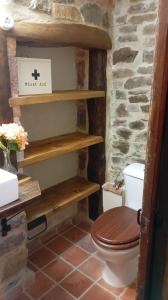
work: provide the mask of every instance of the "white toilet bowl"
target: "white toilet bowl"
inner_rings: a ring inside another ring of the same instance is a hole
[[[93,224],[91,233],[93,242],[98,252],[98,255],[104,260],[105,264],[105,268],[103,272],[103,277],[106,282],[114,287],[125,287],[129,285],[136,280],[138,265],[139,241],[139,226],[137,223],[137,215],[136,211],[127,207],[118,207],[107,211],[100,216]]]
[[[109,284],[114,287],[118,288],[125,287],[129,285],[136,280],[138,268],[138,263],[139,245],[127,250],[108,250],[101,247],[96,243],[95,243],[93,239],[93,242],[98,252],[98,254],[105,262],[105,268],[103,272],[103,279]]]

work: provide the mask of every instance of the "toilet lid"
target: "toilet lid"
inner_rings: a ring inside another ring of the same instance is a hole
[[[137,212],[134,210],[127,207],[118,207],[109,210],[104,213],[96,220],[92,226],[92,234],[93,238],[98,240],[105,244],[114,245],[122,245],[132,243],[138,240],[139,240],[140,228],[138,224],[137,223]]]

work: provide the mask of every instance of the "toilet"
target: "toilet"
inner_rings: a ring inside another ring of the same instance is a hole
[[[126,287],[136,280],[138,265],[139,244],[140,228],[137,222],[137,211],[142,207],[142,203],[144,180],[144,171],[145,167],[143,164],[135,163],[126,167],[123,172],[124,173],[125,191],[125,206],[113,207],[111,210],[108,203],[108,210],[105,204],[108,202],[103,199],[104,213],[93,223],[91,233],[92,239],[100,257],[105,261],[105,267],[103,273],[103,279],[109,284],[114,287]]]

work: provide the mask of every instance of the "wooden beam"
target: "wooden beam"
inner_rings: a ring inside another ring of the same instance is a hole
[[[29,221],[30,221],[41,216],[42,215],[64,208],[85,198],[99,190],[100,186],[98,184],[90,182],[80,177],[74,177],[59,184],[55,186],[49,188],[42,192],[42,196],[36,204],[33,204],[27,208],[26,212],[28,220]]]
[[[7,40],[5,36],[4,35],[0,35],[0,124],[5,123],[9,123],[13,122],[13,115],[12,110],[9,106],[8,99],[9,99],[11,95],[10,84],[9,67],[8,63],[7,44]],[[15,153],[12,153],[12,161],[16,167],[16,158]],[[3,163],[3,157],[1,151],[0,152],[0,167]]]
[[[150,297],[150,277],[152,273],[151,257],[153,249],[154,216],[157,203],[156,200],[160,201],[156,198],[158,186],[158,178],[160,166],[160,157],[163,134],[163,129],[166,106],[166,98],[168,79],[168,39],[167,41],[168,33],[168,1],[160,0],[159,3],[159,14],[158,25],[156,29],[156,47],[154,61],[154,77],[152,89],[152,98],[150,110],[149,131],[147,150],[147,157],[144,187],[143,207],[141,221],[141,231],[140,252],[139,267],[137,289],[137,300],[155,299]],[[157,285],[161,279],[157,274]],[[160,299],[157,296],[156,294],[156,299]]]
[[[79,47],[84,48],[109,49],[111,48],[111,40],[109,34],[105,31],[98,28],[80,24],[43,24],[20,22],[16,22],[14,28],[10,31],[3,33],[8,36],[16,37],[17,41],[24,43],[28,43],[30,45],[37,45],[37,44],[45,46],[46,45],[69,46]]]
[[[62,155],[79,150],[92,145],[103,142],[103,138],[101,136],[97,136],[89,135],[76,132],[78,133],[74,133],[63,135],[58,137],[54,137],[30,143],[30,144],[25,151],[25,158],[21,161],[17,162],[19,167],[23,167],[34,164],[38,162]]]
[[[66,91],[54,92],[51,94],[47,94],[35,95],[25,96],[13,97],[9,99],[10,106],[12,107],[17,106],[21,106],[39,104],[43,104],[56,102],[67,101],[78,100],[85,99],[100,98],[105,96],[105,92],[103,91],[94,91],[84,90],[82,91],[76,90],[72,91]]]
[[[106,90],[106,64],[107,54],[105,50],[101,50],[91,49],[90,52],[89,80],[89,89],[100,90]],[[106,97],[104,96],[99,102],[95,100],[88,102],[89,127],[89,134],[100,135],[105,139],[106,119]],[[100,145],[97,145],[89,149],[88,174],[88,179],[96,182],[101,185],[105,183],[105,143],[101,143]],[[102,189],[100,191],[91,196],[90,195],[89,203],[90,217],[95,220],[102,212]]]
[[[13,121],[12,109],[9,106],[8,99],[10,98],[11,94],[10,87],[10,83],[9,68],[8,64],[7,47],[7,42],[6,37],[0,35],[0,123],[8,123]]]

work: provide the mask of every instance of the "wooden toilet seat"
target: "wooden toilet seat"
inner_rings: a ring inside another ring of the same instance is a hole
[[[109,210],[105,212],[96,220],[92,226],[92,230],[91,233],[92,237],[96,244],[106,249],[117,250],[126,250],[134,247],[139,244],[139,239],[140,229],[137,223],[137,212],[131,208],[125,207],[118,207]]]

